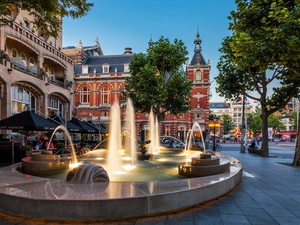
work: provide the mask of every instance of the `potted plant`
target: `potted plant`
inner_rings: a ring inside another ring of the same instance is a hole
[[[23,158],[29,156],[31,154],[30,150],[31,152],[31,147],[28,145],[24,145],[19,147],[20,157]]]
[[[55,146],[57,149],[61,149],[65,147],[65,144],[62,142],[57,142]]]

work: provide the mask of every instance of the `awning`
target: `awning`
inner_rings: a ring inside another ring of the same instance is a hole
[[[41,131],[54,131],[58,125],[58,124],[45,118],[41,116],[40,116],[33,111],[24,111],[20,113],[19,113],[7,118],[0,121],[0,129],[7,130],[22,130]]]
[[[50,117],[50,118],[55,121],[61,125],[65,126],[69,132],[78,133],[83,133],[84,130],[80,127],[69,121],[68,120],[66,126],[65,124],[65,120],[58,115],[57,115]]]
[[[98,129],[98,132],[100,128],[100,133],[103,134],[104,134],[108,133],[107,129],[104,124],[100,123],[100,127],[99,129],[99,125],[95,124],[93,121],[90,120],[86,122],[93,126],[97,129]]]
[[[83,121],[73,117],[72,120],[68,121],[74,124],[82,129],[82,132],[80,133],[95,133],[93,134],[99,133],[99,130],[95,127],[91,125],[85,121]]]

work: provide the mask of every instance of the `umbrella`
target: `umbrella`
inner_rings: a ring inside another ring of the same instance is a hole
[[[82,133],[83,131],[84,130],[80,127],[69,121],[67,121],[66,127],[69,132],[78,133]],[[51,117],[51,120],[53,120],[61,125],[64,125],[65,127],[65,120],[60,117],[59,115],[54,115],[56,116]]]
[[[101,123],[100,126],[100,133],[103,134],[108,133],[107,129],[104,124]],[[99,125],[95,124],[93,121],[90,120],[86,122],[88,123],[94,127],[99,131]]]
[[[83,129],[82,133],[99,133],[99,130],[95,127],[91,125],[86,122],[73,117],[72,120],[68,121],[76,125],[77,126],[78,126]]]
[[[0,129],[7,130],[22,130],[41,131],[54,131],[58,125],[58,124],[39,115],[32,111],[24,111],[22,112],[7,118],[0,121]]]

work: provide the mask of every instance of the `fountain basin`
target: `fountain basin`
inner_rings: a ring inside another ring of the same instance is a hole
[[[33,155],[32,155],[22,159],[21,165],[21,169],[23,173],[34,175],[45,175],[61,173],[62,172],[69,169],[70,163],[70,159],[64,158],[60,158],[60,155],[44,154],[35,154]]]
[[[226,172],[217,175],[202,177],[171,180],[163,181],[131,182],[109,182],[89,184],[70,184],[63,180],[38,177],[20,173],[16,170],[21,164],[16,164],[0,169],[0,211],[8,214],[25,217],[52,220],[94,220],[101,221],[105,220],[138,217],[143,217],[149,215],[161,214],[188,207],[216,198],[226,193],[235,187],[242,180],[242,166],[240,162],[234,158],[223,155],[230,163],[230,169]]]

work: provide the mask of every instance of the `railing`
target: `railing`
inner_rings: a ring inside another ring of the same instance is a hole
[[[73,64],[73,60],[63,53],[58,49],[50,44],[46,42],[31,32],[31,31],[15,22],[11,22],[9,26],[20,34],[26,39],[29,39],[55,55],[56,56],[63,60],[68,62],[71,64]]]
[[[7,67],[9,71],[12,71],[14,69],[21,72],[37,78],[42,80],[43,78],[42,74],[38,73],[38,71],[33,70],[25,66],[15,62],[11,62],[5,59],[1,58],[0,59],[0,64],[1,64]],[[59,86],[63,88],[68,89],[68,87],[65,87],[65,86],[64,82],[57,80],[50,80],[49,83]]]

